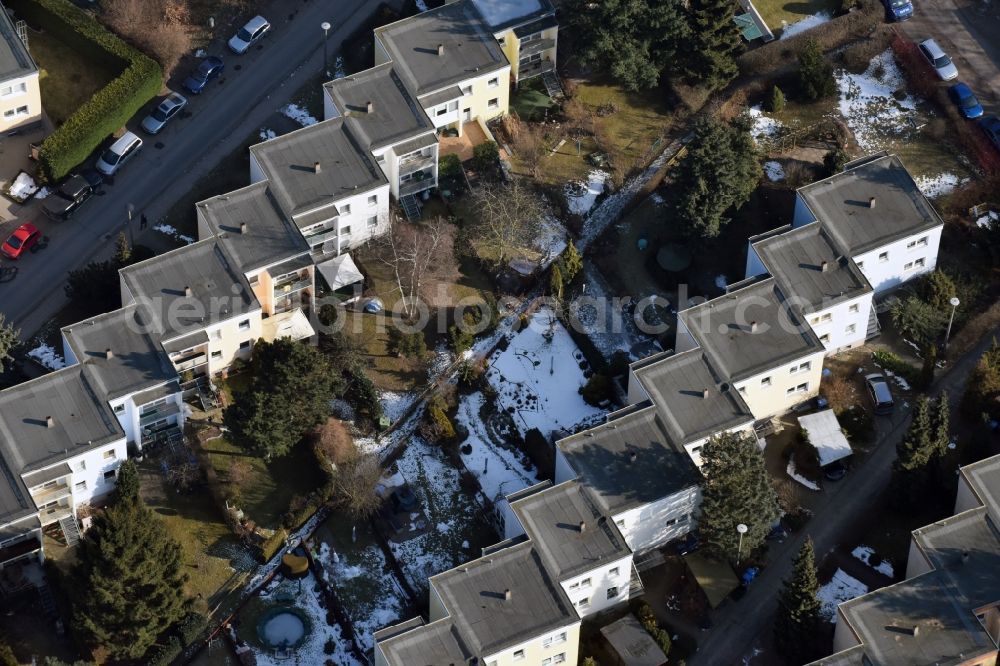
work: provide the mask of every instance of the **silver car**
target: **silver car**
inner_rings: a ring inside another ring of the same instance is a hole
[[[170,120],[182,110],[187,105],[187,99],[183,96],[175,92],[171,92],[141,123],[143,130],[150,134],[154,135],[160,132]]]
[[[270,30],[271,26],[268,21],[261,16],[256,16],[249,21],[229,40],[228,45],[229,49],[234,53],[238,55],[246,53],[249,48],[266,34]]]
[[[948,81],[958,77],[958,70],[950,58],[941,48],[934,39],[928,39],[923,41],[918,45],[921,52],[933,68],[941,80]]]
[[[884,375],[877,373],[866,375],[866,385],[869,396],[873,403],[875,415],[886,415],[892,413],[894,408],[894,400],[888,383]]]

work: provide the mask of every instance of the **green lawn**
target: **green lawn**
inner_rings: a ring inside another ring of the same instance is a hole
[[[555,103],[546,93],[542,84],[540,78],[530,79],[511,95],[510,106],[514,109],[521,120],[528,121],[537,121],[543,119],[546,110],[554,107]]]
[[[40,83],[42,104],[51,121],[58,127],[97,91],[101,89],[120,74],[122,69],[112,67],[106,62],[86,58],[86,52],[61,42],[50,33],[30,31],[29,42],[31,54],[40,68]]]
[[[837,0],[755,0],[754,5],[757,9],[766,23],[773,31],[777,31],[783,27],[783,22],[791,24],[821,12],[826,12],[832,16],[840,7],[841,3]]]

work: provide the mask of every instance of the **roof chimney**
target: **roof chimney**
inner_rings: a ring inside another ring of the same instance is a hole
[[[635,463],[637,459],[637,452],[633,451],[632,450],[629,454],[629,462],[631,463]]]
[[[184,296],[188,298],[192,297],[193,293],[191,287],[189,286],[185,286],[184,291]]]
[[[963,565],[967,564],[970,558],[970,554],[967,550],[962,553],[961,560]]]
[[[443,56],[444,54],[445,49],[444,44],[439,43],[437,46],[437,52],[438,56]]]
[[[875,208],[876,202],[876,198],[874,197],[870,197],[869,200],[868,204],[869,208]]]
[[[369,100],[366,104],[366,109],[368,114],[372,114],[374,111],[374,106],[373,101]]]
[[[919,635],[919,625],[914,625],[911,630],[911,634],[915,637]]]
[[[827,272],[829,269],[829,262],[826,260],[822,260],[820,266],[821,272]]]
[[[319,161],[315,161],[313,167],[314,173],[319,174],[321,171],[321,164]]]
[[[55,426],[55,422],[53,417],[51,416],[47,416],[46,419],[46,427],[49,428],[54,428]]]
[[[240,225],[240,233],[242,234],[246,234],[247,232],[248,226],[246,222],[241,222]]]
[[[504,598],[506,601],[510,601],[512,597],[512,592],[510,588],[508,588],[504,590]]]
[[[579,523],[579,529],[580,533],[581,533],[585,532],[586,528],[586,522],[582,520]]]
[[[105,353],[105,358],[109,360],[113,358],[113,352],[111,348],[106,348]]]
[[[709,395],[709,390],[710,389],[706,388],[702,390],[701,394],[703,399],[707,399]]]
[[[750,322],[750,324],[749,328],[751,333],[756,333],[758,328],[758,324],[755,320]]]

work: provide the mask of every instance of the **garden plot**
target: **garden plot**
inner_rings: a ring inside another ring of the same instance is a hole
[[[582,296],[573,300],[570,305],[571,325],[586,335],[606,361],[610,362],[616,352],[626,352],[633,361],[648,353],[648,348],[641,354],[633,352],[648,341],[639,330],[624,301],[615,301],[610,288],[597,268],[587,261],[584,266],[584,276],[585,290]],[[648,294],[640,294],[636,297],[643,297]]]
[[[832,623],[837,623],[837,606],[841,603],[863,595],[868,592],[868,586],[838,568],[829,582],[820,587],[817,595],[822,605],[820,613]]]
[[[406,595],[387,563],[383,551],[377,544],[365,537],[359,535],[357,543],[350,541],[349,535],[346,543],[331,543],[335,537],[334,531],[321,529],[316,533],[324,539],[314,553],[314,559],[321,567],[324,581],[335,589],[338,600],[353,626],[356,638],[366,653],[374,649],[374,632],[399,621],[407,601]],[[333,520],[343,521],[342,516],[334,516]]]
[[[786,133],[784,124],[779,120],[764,113],[761,103],[748,108],[747,113],[751,120],[752,124],[750,131],[754,140],[758,145],[766,143],[781,136]]]
[[[839,91],[839,110],[846,120],[859,146],[870,153],[889,148],[894,141],[905,140],[916,131],[917,99],[905,92],[905,80],[894,59],[891,48],[872,59],[867,69],[862,74],[852,74],[842,69],[835,74]]]
[[[567,331],[549,308],[541,308],[521,331],[511,337],[506,349],[499,349],[490,357],[487,377],[497,392],[499,405],[513,416],[516,425],[523,434],[536,427],[546,437],[555,430],[573,431],[578,425],[596,422],[604,415],[604,411],[587,404],[577,391],[586,381],[587,366],[582,354]]]
[[[598,197],[604,192],[606,183],[609,177],[608,173],[602,170],[594,169],[587,175],[587,183],[574,181],[566,184],[564,190],[568,208],[571,213],[583,216],[587,215],[593,207]]]
[[[540,482],[537,471],[526,455],[508,443],[511,433],[502,431],[503,425],[498,423],[499,418],[495,414],[491,415],[485,410],[486,400],[482,393],[477,392],[461,398],[455,420],[457,424],[465,428],[469,436],[463,443],[460,452],[465,467],[477,477],[483,492],[489,500],[495,503],[500,501],[507,495]]]

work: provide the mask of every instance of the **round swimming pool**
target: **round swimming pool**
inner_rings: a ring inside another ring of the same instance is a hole
[[[302,612],[292,607],[280,606],[269,609],[258,623],[258,636],[262,643],[273,648],[295,648],[302,644],[309,630],[309,622]]]

